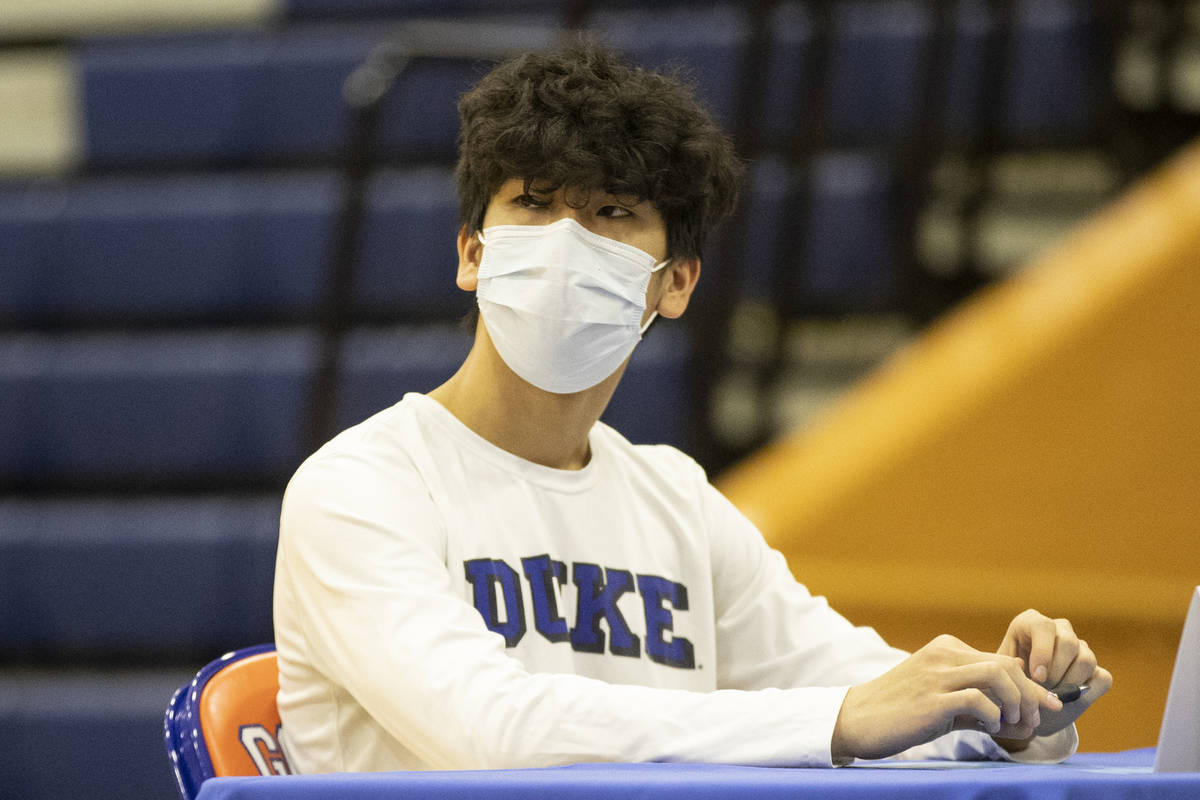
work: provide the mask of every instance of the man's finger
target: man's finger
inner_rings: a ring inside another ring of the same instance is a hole
[[[1040,614],[1035,615],[1031,614],[1027,617],[1028,633],[1030,644],[1028,661],[1029,675],[1037,682],[1044,685],[1051,674],[1050,670],[1054,657],[1056,641],[1058,637],[1058,629],[1054,621]]]
[[[1056,628],[1056,640],[1047,678],[1043,683],[1048,686],[1053,686],[1064,681],[1079,682],[1068,678],[1068,674],[1075,675],[1080,671],[1074,667],[1081,654],[1081,641],[1076,634],[1070,622],[1065,619],[1058,619],[1053,621]],[[1087,675],[1081,675],[1082,680],[1086,681]],[[1094,661],[1090,666],[1094,667]]]
[[[1087,684],[1098,689],[1100,685],[1094,676],[1099,670],[1098,669],[1096,657],[1086,641],[1080,640],[1079,645],[1079,651],[1076,658],[1064,674],[1059,683],[1069,683],[1078,685]],[[1100,693],[1093,693],[1088,697],[1097,697]]]
[[[1102,667],[1096,667],[1089,681],[1089,689],[1082,699],[1090,706],[1097,699],[1111,689],[1113,682],[1113,677],[1111,673]]]
[[[943,709],[943,716],[954,719],[954,728],[959,729],[970,729],[983,730],[992,734],[998,733],[1002,728],[1001,711],[993,701],[983,692],[978,689],[968,688],[942,695]]]
[[[1015,682],[1011,666],[999,660],[984,660],[962,666],[953,672],[951,687],[959,691],[972,688],[982,691],[998,708],[1001,721],[1006,724],[1014,724],[1020,721],[1022,712],[1023,700],[1022,692]]]

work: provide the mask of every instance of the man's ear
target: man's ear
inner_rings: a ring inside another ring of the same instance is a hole
[[[465,291],[472,292],[477,289],[478,281],[478,272],[483,246],[474,234],[468,234],[466,226],[462,226],[457,236],[458,266],[456,282],[459,288]]]
[[[683,314],[699,279],[701,267],[700,258],[673,258],[664,268],[659,299],[655,308],[661,316],[668,318],[678,318]]]

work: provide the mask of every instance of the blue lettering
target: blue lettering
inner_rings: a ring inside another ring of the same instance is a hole
[[[523,602],[519,578],[515,570],[501,559],[475,559],[464,562],[466,578],[472,585],[474,605],[482,616],[488,629],[503,636],[507,647],[515,647],[526,631]],[[503,593],[505,614],[506,619],[502,622],[499,617],[496,588],[498,583]]]
[[[566,581],[566,565],[560,561],[552,561],[548,555],[522,558],[523,571],[530,584],[536,630],[550,642],[568,641],[570,634],[567,622],[560,614],[558,606],[558,595],[552,582],[556,579],[560,588]]]
[[[600,628],[600,618],[604,618],[610,633],[609,650],[612,654],[636,657],[640,657],[640,643],[638,637],[632,633],[616,605],[620,596],[633,588],[633,575],[628,571],[610,568],[603,571],[598,565],[578,562],[573,565],[573,582],[578,588],[576,624],[571,633],[570,642],[575,651],[603,653],[605,645],[605,635]]]
[[[648,657],[658,663],[680,668],[691,669],[695,667],[694,648],[690,641],[682,637],[672,637],[670,641],[665,640],[664,633],[673,630],[673,616],[671,610],[664,606],[664,600],[670,603],[675,609],[683,611],[688,609],[687,590],[685,586],[658,576],[638,574],[637,579],[638,592],[642,595],[646,625],[646,636],[645,649]]]
[[[631,631],[617,604],[623,594],[634,591],[641,595],[645,625],[645,653],[652,662],[681,669],[695,669],[694,645],[687,638],[674,635],[674,611],[687,611],[689,607],[687,586],[660,576],[645,574],[632,575],[629,571],[583,562],[572,563],[572,581],[576,588],[576,617],[574,627],[569,627],[560,607],[561,592],[567,581],[567,564],[546,554],[521,558],[521,565],[531,593],[535,628],[548,642],[568,642],[578,652],[603,653],[606,649],[616,655],[640,657],[642,646],[639,636]],[[482,558],[464,561],[465,577],[472,587],[473,601],[488,629],[503,636],[507,647],[516,647],[527,631],[520,575],[503,560]]]

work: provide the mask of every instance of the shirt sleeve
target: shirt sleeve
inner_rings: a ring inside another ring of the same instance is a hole
[[[771,686],[850,686],[871,679],[902,661],[909,654],[890,646],[870,627],[857,627],[831,608],[825,598],[813,595],[793,577],[782,554],[768,547],[760,532],[721,494],[712,488],[706,495],[711,534],[720,687],[755,689]]]
[[[699,692],[611,684],[575,675],[532,673],[506,651],[502,637],[487,630],[476,609],[455,592],[445,561],[443,535],[431,500],[416,476],[380,476],[348,456],[309,460],[289,485],[282,512],[279,565],[288,572],[306,662],[349,693],[374,720],[423,762],[434,768],[486,768],[543,766],[585,761],[690,761],[740,764],[830,766],[827,720],[837,715],[845,689],[824,686],[739,689]]]
[[[814,597],[792,574],[782,554],[769,547],[756,527],[716,490],[711,488],[706,500],[712,535],[720,686],[748,690],[770,687],[837,686],[843,694],[852,686],[873,679],[903,661],[910,653],[889,646],[871,627],[856,627],[832,609],[824,597]],[[903,752],[892,758],[911,760],[1011,760],[1026,763],[1058,763],[1074,753],[1079,742],[1073,725],[1055,735],[1035,738],[1026,751],[1010,754],[983,732],[957,731]],[[831,740],[841,703],[825,717],[811,722],[818,727],[814,732]]]

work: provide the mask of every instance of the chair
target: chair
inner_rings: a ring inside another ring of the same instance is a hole
[[[0,497],[0,651],[9,660],[37,659],[42,652],[82,661],[117,651],[136,660],[152,659],[166,650],[199,663],[231,642],[257,642],[271,639],[271,588],[279,526],[279,492],[156,496]],[[161,702],[156,700],[154,719],[161,720]],[[174,674],[172,690],[181,682]]]
[[[894,278],[896,259],[889,225],[895,180],[889,163],[870,150],[825,150],[814,155],[808,169],[778,157],[764,156],[751,170],[747,193],[745,264],[741,290],[745,296],[786,306],[792,310],[826,315],[885,310],[894,302],[897,289]],[[790,219],[787,215],[799,193],[804,193],[800,220]],[[777,289],[776,270],[782,270],[786,294]]]
[[[405,170],[379,170],[369,182],[360,261],[354,288],[354,311],[364,317],[421,321],[445,321],[458,319],[474,305],[474,296],[458,289],[455,283],[457,259],[453,242],[458,229],[457,204],[452,169],[437,167],[422,167]]]
[[[262,331],[234,329],[81,333],[9,334],[0,336],[0,480],[20,485],[154,488],[209,482],[227,487],[285,480],[308,455],[303,438],[305,410],[319,344],[314,332],[300,327]]]
[[[682,322],[663,320],[655,324],[660,328],[647,334],[646,339],[635,349],[624,375],[601,419],[632,442],[639,444],[669,444],[676,447],[685,447],[689,416],[688,369],[693,351],[693,344]]]
[[[828,141],[859,146],[885,143],[911,135],[920,121],[918,112],[925,55],[933,32],[934,21],[927,4],[905,1],[882,3],[852,0],[830,4],[828,18],[814,11],[814,4],[790,2],[776,6],[769,21],[769,41],[765,59],[768,78],[763,84],[764,108],[771,111],[759,125],[765,142],[773,148],[786,147],[811,114],[820,112],[805,105],[813,68],[825,72],[824,98]],[[828,33],[828,54],[817,43],[820,33]],[[816,58],[829,59],[821,68],[812,61]]]
[[[275,647],[271,643],[235,650],[206,665],[190,683],[177,690],[168,707],[164,723],[166,746],[183,799],[194,800],[204,780],[212,777],[290,774],[291,770],[280,744],[280,720],[276,705],[278,682]]]
[[[337,32],[291,28],[277,32],[189,33],[155,37],[98,38],[82,42],[78,52],[87,160],[91,165],[120,166],[153,163],[194,163],[203,164],[261,162],[265,158],[330,158],[343,143],[345,111],[339,95],[343,81],[383,34],[362,26],[347,26]]]
[[[602,41],[625,52],[639,65],[653,69],[682,68],[687,79],[694,83],[697,94],[721,125],[727,128],[736,122],[744,51],[749,43],[751,28],[747,14],[739,5],[725,3],[697,4],[663,9],[647,3],[631,9],[610,9],[606,3],[590,18],[589,27]]]
[[[1072,0],[1016,3],[1013,38],[1009,58],[1002,119],[1008,136],[1024,144],[1060,143],[1069,145],[1086,138],[1096,124],[1102,80],[1097,81],[1099,12],[1090,4]]]
[[[305,318],[318,307],[337,199],[338,177],[332,169],[123,177],[98,177],[0,188],[0,262],[5,268],[5,286],[0,295],[0,318],[8,324],[58,322],[68,329],[93,323],[124,325],[127,321],[266,320]]]
[[[58,658],[57,650],[53,652],[61,668],[0,668],[0,787],[0,796],[13,800],[62,800],[66,798],[132,798],[154,800],[179,796],[169,769],[164,769],[161,746],[154,727],[162,723],[164,701],[184,680],[185,671],[169,666],[133,670],[96,668],[80,670],[78,662]],[[0,649],[9,663],[20,663],[21,655],[13,660],[11,651],[0,643]],[[9,570],[4,555],[0,553],[0,574]],[[0,526],[0,540],[9,532]],[[114,647],[109,653],[124,652]]]
[[[909,2],[876,3],[859,1],[835,3],[829,85],[828,132],[833,141],[848,141],[862,145],[902,139],[913,133],[918,123],[924,54],[933,31],[933,21],[928,4]]]
[[[339,429],[351,426],[398,402],[407,391],[428,392],[452,375],[466,356],[472,344],[472,335],[453,325],[413,325],[378,329],[360,328],[350,331],[344,341],[341,360],[342,368],[337,401],[337,425]]]
[[[869,151],[848,151],[826,151],[814,158],[809,184],[811,195],[807,234],[801,247],[804,254],[801,268],[793,276],[791,298],[817,312],[847,313],[886,310],[895,298],[896,260],[890,226],[896,212],[892,205],[893,177],[888,163]]]
[[[154,37],[97,37],[83,41],[78,48],[84,144],[87,165],[99,168],[173,165],[232,166],[269,162],[339,162],[345,142],[348,109],[341,96],[344,79],[377,47],[395,33],[380,22],[344,23],[336,26],[296,24],[275,30],[177,34]],[[457,98],[483,74],[473,58],[416,59],[384,102],[378,146],[380,155],[453,161],[456,153]],[[511,24],[546,30],[557,26],[558,14],[542,12],[502,17]]]

